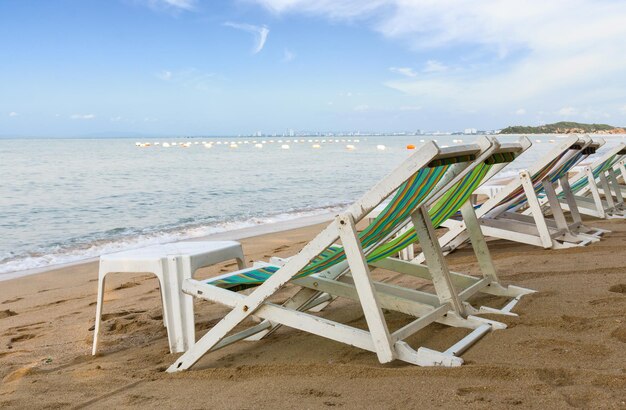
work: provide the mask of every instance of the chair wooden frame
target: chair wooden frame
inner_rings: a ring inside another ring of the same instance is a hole
[[[552,169],[590,148],[597,149],[604,141],[593,141],[587,136],[572,135],[559,144],[529,169],[520,171],[517,176],[495,195],[484,203],[477,209],[476,214],[483,233],[486,236],[547,248],[559,249],[585,245],[599,240],[597,235],[607,232],[602,230],[592,230],[582,225],[574,206],[572,214],[575,215],[572,222],[567,221],[556,195],[556,188],[549,178],[550,173],[542,180],[533,181],[532,176],[538,175],[557,159],[561,158]],[[449,229],[440,239],[440,244],[447,254],[469,242],[470,235],[465,222],[450,219],[443,225]],[[508,200],[509,196],[521,189],[525,197],[524,202],[512,209],[508,209],[518,196]],[[538,183],[546,194],[545,198],[540,198],[535,190]],[[414,259],[420,263],[426,258],[421,254]],[[547,211],[551,216],[546,216]],[[524,205],[527,209],[523,210]]]
[[[505,328],[504,324],[471,315],[466,300],[479,291],[515,298],[501,311],[506,314],[520,297],[533,291],[512,286],[500,286],[481,229],[472,229],[472,242],[483,270],[483,277],[479,278],[450,272],[444,259],[428,214],[428,206],[481,162],[503,147],[496,139],[481,138],[477,145],[440,148],[433,142],[425,143],[401,166],[375,186],[345,212],[338,216],[297,254],[285,261],[284,265],[251,293],[245,295],[197,280],[188,279],[183,282],[183,291],[189,295],[228,306],[233,309],[199,340],[167,370],[172,372],[188,369],[205,354],[240,340],[266,334],[278,325],[284,325],[374,352],[382,364],[396,359],[422,366],[458,366],[464,362],[458,355],[491,330]],[[447,172],[451,175],[439,184],[433,197],[412,211],[410,221],[414,226],[426,253],[428,266],[389,258],[383,260],[377,265],[405,274],[427,278],[433,282],[435,293],[422,292],[372,280],[366,256],[373,248],[363,249],[355,225],[411,176],[435,159],[472,152],[477,155],[476,160],[454,166]],[[449,349],[441,353],[421,346],[415,351],[403,340],[433,322],[472,329],[469,334]],[[340,296],[358,301],[363,310],[368,331],[332,321],[305,311],[326,302],[324,294]],[[304,278],[294,279],[298,272],[324,250],[333,245],[337,240],[341,240],[346,256],[345,262],[325,271]],[[382,308],[399,311],[417,317],[414,321],[393,332],[389,330]],[[271,304],[268,299],[290,281],[304,288],[282,305]],[[252,315],[264,321],[230,336],[232,330]],[[473,208],[468,201],[461,210],[469,226],[478,227]],[[522,146],[518,144],[514,148],[521,151]]]

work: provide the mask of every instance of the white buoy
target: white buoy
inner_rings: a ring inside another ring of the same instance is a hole
[[[209,149],[212,148],[212,144],[209,144],[205,143],[203,144],[205,148]]]
[[[166,142],[165,141],[162,145],[162,147],[167,148],[171,147],[170,146],[170,144]]]
[[[535,141],[536,143],[540,143],[543,142],[539,139],[536,139]]]
[[[317,149],[318,149],[322,146],[319,144],[314,144],[313,143],[312,148]]]
[[[154,144],[152,145],[159,146],[160,144],[160,142],[154,142]]]
[[[230,145],[230,148],[238,148],[238,145],[236,143],[232,142]]]
[[[263,148],[263,144],[258,143],[254,145],[256,146],[254,147],[259,148]]]
[[[135,142],[135,146],[139,147],[140,146],[143,144],[140,142]]]
[[[177,142],[173,142],[172,141],[171,146],[176,146],[179,144]]]
[[[555,143],[555,140],[554,139],[550,139],[549,142],[551,143]]]
[[[354,139],[355,144],[356,143],[359,143],[361,141],[358,139]]]
[[[377,150],[382,150],[380,151],[386,150],[386,146],[381,144],[376,146]]]
[[[193,145],[199,145],[199,142],[197,141],[193,143],[195,144]]]
[[[288,150],[286,149],[290,149],[290,146],[287,144],[283,144],[282,146],[281,144],[281,149]]]
[[[346,147],[346,149],[350,150],[354,150],[355,148],[355,146],[351,144],[347,144]]]

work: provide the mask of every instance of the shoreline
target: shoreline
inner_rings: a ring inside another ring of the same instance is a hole
[[[162,243],[174,243],[186,241],[234,240],[238,240],[307,227],[329,221],[334,217],[334,213],[323,213],[321,214],[307,216],[286,220],[230,230],[199,237],[184,239],[180,241],[168,242]],[[95,262],[99,260],[99,256],[97,256],[70,262],[57,264],[36,268],[4,273],[0,274],[0,282],[3,282],[56,270]],[[124,250],[140,249],[143,246],[139,246]]]

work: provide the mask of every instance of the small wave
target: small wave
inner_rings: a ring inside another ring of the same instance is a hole
[[[0,258],[0,275],[45,268],[52,268],[57,265],[61,265],[78,262],[98,257],[104,254],[133,249],[151,245],[175,242],[184,240],[204,237],[220,233],[264,225],[295,220],[340,211],[346,205],[342,204],[313,209],[294,210],[266,217],[253,217],[243,221],[227,222],[168,230],[144,234],[128,236],[123,238],[110,240],[103,239],[95,240],[90,243],[72,247],[56,244],[50,247],[44,252],[32,252],[27,255],[5,255],[5,258]],[[120,230],[115,229],[115,233],[119,234]]]

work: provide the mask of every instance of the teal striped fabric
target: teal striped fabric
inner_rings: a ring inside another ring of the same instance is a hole
[[[367,249],[373,245],[380,244],[371,248],[366,256],[369,263],[394,255],[411,244],[418,241],[417,235],[412,227],[401,235],[385,243],[381,242],[392,233],[402,223],[409,219],[411,214],[435,188],[448,170],[450,165],[443,165],[420,170],[400,187],[391,201],[374,221],[358,235],[363,247]],[[444,194],[430,209],[429,214],[436,228],[447,219],[456,213],[481,183],[494,163],[513,161],[515,156],[510,154],[490,159],[479,165]],[[278,270],[279,266],[268,266],[263,268],[247,270],[215,280],[209,279],[207,283],[236,290],[261,284],[270,276]],[[345,260],[345,253],[342,247],[335,246],[327,249],[319,255],[294,278],[299,278],[324,271]]]
[[[600,174],[606,171],[615,165],[619,160],[622,156],[615,154],[603,162],[592,169],[592,173],[594,178],[598,178]],[[589,184],[589,179],[588,181],[587,175],[583,175],[574,182],[570,184],[571,191],[574,193],[578,192]],[[560,199],[565,197],[565,193],[562,192],[558,195]]]

